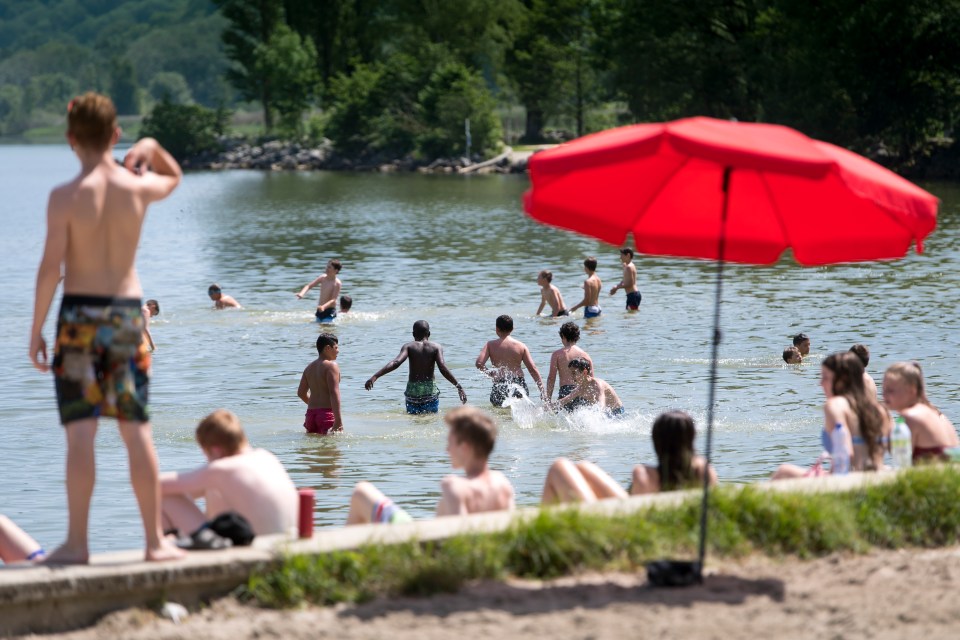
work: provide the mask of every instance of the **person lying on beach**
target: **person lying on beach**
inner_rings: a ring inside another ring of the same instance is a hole
[[[240,304],[236,299],[229,295],[222,293],[222,289],[219,284],[215,283],[208,286],[208,295],[210,299],[214,301],[214,309],[221,310],[231,308],[242,308]]]
[[[547,399],[540,374],[526,345],[511,336],[515,325],[509,315],[500,315],[495,322],[495,330],[498,338],[487,342],[478,356],[475,364],[480,371],[493,380],[492,388],[489,399],[493,406],[502,407],[508,397],[519,398],[529,394],[521,365],[525,365],[537,385],[542,399]],[[486,365],[487,359],[493,364],[494,369],[487,369]]]
[[[337,303],[343,283],[337,278],[342,266],[341,261],[332,258],[326,265],[325,272],[303,287],[295,296],[300,300],[309,290],[318,285],[320,286],[320,294],[315,313],[316,322],[332,322],[337,314]]]
[[[623,276],[621,282],[613,287],[610,292],[611,296],[616,294],[619,289],[624,289],[626,293],[626,310],[638,310],[642,300],[642,296],[638,289],[637,282],[637,273],[636,266],[633,262],[634,254],[633,250],[629,248],[624,248],[620,250],[620,259],[623,265]]]
[[[488,459],[494,447],[497,435],[497,426],[491,416],[476,407],[465,406],[448,411],[443,419],[448,426],[447,450],[452,468],[464,470],[465,476],[448,475],[441,480],[441,496],[436,509],[437,517],[515,509],[514,490],[508,479],[500,472],[488,469]],[[372,484],[364,481],[357,484],[352,496],[346,525],[373,523],[396,523],[411,522],[411,518]]]
[[[707,467],[706,460],[694,454],[695,425],[692,417],[682,411],[670,411],[660,415],[654,422],[651,435],[658,460],[657,466],[638,465],[633,469],[631,486],[627,492],[597,465],[586,461],[575,463],[566,458],[558,458],[549,468],[541,500],[544,505],[571,502],[593,502],[607,498],[625,498],[629,495],[640,495],[702,486],[704,473],[708,474],[710,485],[718,483],[715,469]]]
[[[316,345],[319,357],[304,369],[298,389],[298,397],[307,404],[304,426],[307,432],[323,435],[333,432],[343,432],[341,406],[340,385],[340,370],[336,361],[339,351],[338,339],[334,334],[324,333],[317,338]]]
[[[602,312],[599,303],[599,296],[602,289],[602,282],[595,272],[598,264],[595,257],[588,257],[583,263],[585,272],[587,276],[583,283],[584,295],[582,300],[569,310],[572,313],[579,308],[584,307],[584,319],[598,317]]]
[[[5,515],[0,514],[0,561],[8,564],[18,562],[37,562],[42,561],[45,555],[44,549],[30,536]]]
[[[858,356],[851,352],[833,353],[822,361],[820,383],[827,401],[823,405],[824,420],[821,435],[824,450],[832,455],[833,443],[831,435],[837,424],[844,425],[852,471],[875,471],[882,468],[884,451],[889,447],[889,437],[892,430],[892,423],[886,410],[866,392],[863,380],[863,366]],[[805,468],[790,464],[781,465],[772,475],[771,480],[826,475],[818,460],[811,468]]]
[[[208,528],[210,521],[225,513],[236,512],[248,521],[255,535],[286,534],[296,527],[299,509],[298,492],[283,466],[273,453],[250,445],[237,416],[226,409],[219,409],[202,419],[196,429],[196,439],[209,463],[187,472],[163,472],[160,477],[164,525],[166,530],[176,529],[180,536],[189,536],[192,542],[188,547],[198,549],[223,548],[228,545]],[[205,512],[201,511],[194,501],[201,497],[205,499]]]
[[[857,355],[863,365],[864,371],[864,386],[868,394],[873,398],[878,398],[878,393],[877,386],[873,378],[866,370],[869,363],[870,357],[869,349],[866,345],[858,343],[852,346],[849,351]]]
[[[434,371],[435,367],[457,390],[462,404],[467,402],[465,391],[446,365],[443,356],[442,345],[429,341],[430,333],[429,323],[424,320],[417,320],[413,326],[413,335],[414,341],[404,344],[397,356],[366,381],[365,390],[372,390],[377,379],[396,369],[405,361],[409,359],[408,383],[405,391],[406,411],[410,414],[435,413],[439,412],[439,390],[435,382]]]
[[[129,149],[121,167],[114,159],[112,150],[120,136],[115,106],[108,97],[89,92],[68,104],[67,137],[81,165],[78,176],[52,190],[48,201],[46,239],[37,277],[29,356],[35,368],[44,373],[53,372],[60,418],[67,441],[66,484],[69,520],[66,542],[45,559],[52,564],[85,564],[89,562],[88,521],[95,480],[95,438],[100,417],[115,417],[128,455],[131,483],[138,503],[145,534],[145,560],[152,561],[177,560],[185,554],[162,537],[157,462],[148,411],[151,356],[143,337],[142,288],[134,265],[148,206],[169,196],[182,180],[181,168],[154,138],[142,138]],[[56,343],[51,364],[42,330],[62,275],[63,296],[58,314]]]
[[[803,357],[798,348],[794,346],[790,346],[783,349],[782,356],[783,360],[788,364],[802,364]]]
[[[549,305],[551,309],[551,317],[569,316],[569,312],[565,307],[562,295],[557,287],[552,284],[553,275],[551,271],[543,270],[538,274],[537,283],[541,288],[541,302],[535,314],[539,317],[545,306]]]
[[[146,300],[142,308],[143,322],[143,333],[151,352],[155,351],[156,347],[149,329],[150,323],[150,318],[159,315],[160,309],[158,301],[154,299]]]
[[[562,347],[553,352],[551,356],[546,390],[547,394],[547,401],[551,400],[555,383],[559,378],[558,400],[561,400],[574,391],[576,387],[572,372],[568,365],[571,360],[579,358],[583,359],[590,364],[591,371],[594,371],[592,359],[578,344],[580,337],[580,329],[573,321],[562,324],[559,331]]]
[[[888,408],[899,413],[910,429],[913,449],[913,462],[947,460],[946,449],[960,445],[955,427],[926,397],[923,373],[920,364],[916,362],[898,362],[890,366],[885,372],[882,385],[884,401]]]
[[[576,386],[570,393],[559,400],[559,406],[566,410],[572,410],[580,407],[591,406],[596,406],[609,418],[623,417],[624,413],[624,408],[617,394],[607,382],[593,376],[591,364],[584,358],[574,358],[567,365]]]

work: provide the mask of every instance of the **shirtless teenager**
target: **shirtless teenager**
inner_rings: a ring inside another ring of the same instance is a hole
[[[430,333],[429,324],[422,319],[413,324],[413,342],[405,343],[397,356],[366,381],[365,390],[371,390],[377,379],[399,367],[404,361],[409,359],[408,383],[405,391],[406,411],[410,414],[435,413],[439,412],[439,391],[434,378],[434,367],[438,368],[441,374],[457,389],[461,402],[465,404],[467,400],[465,392],[444,362],[442,346],[437,343],[429,341]]]
[[[279,460],[271,452],[250,446],[237,415],[225,409],[219,409],[202,419],[196,429],[196,439],[208,461],[206,465],[189,472],[164,472],[160,477],[161,482],[163,514],[166,526],[177,529],[181,535],[189,535],[193,542],[192,548],[208,548],[218,540],[206,526],[219,515],[232,511],[237,512],[249,522],[255,535],[288,534],[296,527],[299,510],[299,499],[297,489]],[[200,497],[205,498],[205,513],[200,510],[194,500]]]
[[[496,424],[488,414],[474,407],[460,407],[447,412],[444,419],[448,426],[447,450],[453,469],[464,469],[465,476],[447,475],[441,482],[441,496],[436,509],[437,516],[450,516],[515,509],[513,486],[502,473],[488,469],[488,458],[494,447],[497,434]],[[371,523],[397,523],[410,522],[411,518],[372,484],[368,482],[359,482],[353,491],[347,525]]]
[[[149,328],[150,326],[150,318],[159,315],[160,309],[158,301],[154,299],[151,299],[146,301],[142,307],[142,312],[144,324],[143,329],[144,338],[146,339],[151,352],[155,351],[156,347]]]
[[[626,300],[626,310],[638,310],[641,302],[642,297],[637,286],[637,273],[636,266],[633,262],[634,254],[633,250],[629,248],[620,249],[620,259],[623,265],[623,276],[621,282],[613,287],[610,292],[611,297],[620,289],[624,289],[627,295]]]
[[[304,369],[298,389],[297,396],[307,404],[304,426],[307,432],[324,435],[333,432],[343,432],[340,389],[340,370],[336,361],[339,351],[338,339],[335,335],[324,333],[317,338],[316,345],[319,357]]]
[[[342,266],[339,260],[333,259],[328,262],[324,273],[302,288],[295,296],[300,300],[309,290],[318,285],[320,286],[320,294],[315,314],[316,322],[332,322],[337,315],[337,304],[342,285],[337,276]]]
[[[543,270],[538,274],[537,283],[541,288],[541,302],[537,310],[535,315],[539,316],[546,305],[549,305],[551,309],[551,317],[569,316],[569,312],[565,307],[562,295],[557,287],[552,284],[553,274],[547,270]]]
[[[529,391],[525,381],[521,365],[525,365],[533,378],[540,392],[542,400],[548,399],[538,370],[526,345],[511,336],[514,326],[512,318],[507,315],[501,315],[496,320],[496,333],[499,338],[487,342],[482,349],[475,363],[478,369],[494,381],[490,396],[490,403],[501,408],[508,397],[523,397],[517,387],[521,387],[528,397]],[[486,368],[487,359],[491,361],[494,369],[490,370]]]
[[[214,301],[214,309],[218,310],[222,310],[230,308],[242,308],[239,302],[230,295],[222,293],[222,289],[219,284],[215,283],[208,286],[208,295],[210,299]]]
[[[575,390],[577,385],[574,380],[572,372],[569,368],[569,362],[577,358],[585,359],[590,365],[592,372],[594,368],[591,357],[577,344],[580,338],[580,329],[574,322],[566,322],[560,328],[559,333],[563,347],[557,350],[551,355],[547,386],[547,399],[551,399],[555,381],[559,378],[558,400],[561,400]]]
[[[607,382],[592,375],[590,363],[581,358],[575,358],[569,362],[568,367],[572,373],[576,388],[560,401],[560,407],[569,409],[582,406],[597,405],[607,417],[620,417],[624,415],[624,408],[617,394]]]
[[[583,284],[584,296],[582,300],[569,310],[571,313],[584,306],[584,318],[593,318],[599,316],[602,311],[599,305],[599,297],[602,286],[600,278],[596,275],[597,261],[595,257],[588,257],[584,262],[584,272],[588,275]]]
[[[142,289],[134,266],[147,206],[166,197],[180,184],[182,173],[175,160],[152,138],[141,139],[129,149],[122,167],[115,162],[111,149],[120,137],[114,104],[104,96],[89,92],[69,103],[67,137],[82,166],[76,178],[53,189],[48,204],[46,241],[37,276],[35,304],[29,351],[34,367],[43,372],[53,370],[60,416],[67,438],[66,480],[69,518],[67,541],[46,559],[53,564],[89,562],[88,519],[95,478],[94,446],[99,417],[116,417],[127,450],[131,481],[142,518],[146,542],[145,559],[152,561],[179,559],[185,554],[162,537],[157,459],[152,440],[147,405],[151,358],[143,338]],[[48,360],[42,329],[63,271],[64,292],[59,313],[52,365]]]

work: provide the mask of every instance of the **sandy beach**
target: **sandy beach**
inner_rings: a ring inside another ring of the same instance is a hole
[[[883,551],[861,556],[841,554],[810,561],[753,557],[742,560],[713,562],[709,578],[703,586],[684,589],[654,589],[644,586],[644,574],[592,574],[542,583],[512,580],[505,583],[485,582],[471,585],[457,594],[423,598],[380,599],[360,606],[309,607],[293,611],[265,610],[243,605],[230,598],[219,600],[177,624],[144,610],[128,610],[108,615],[94,627],[65,634],[41,636],[66,640],[207,638],[211,640],[235,640],[264,637],[417,640],[440,640],[452,637],[477,638],[690,638],[772,637],[783,638],[955,638],[960,636],[960,607],[955,606],[960,577],[960,547],[931,550]]]

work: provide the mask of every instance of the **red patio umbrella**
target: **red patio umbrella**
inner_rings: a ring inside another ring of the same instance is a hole
[[[524,195],[524,209],[534,220],[621,245],[631,233],[637,250],[645,254],[706,259],[718,261],[709,393],[707,411],[706,459],[710,462],[718,352],[720,340],[720,308],[724,261],[772,265],[788,247],[799,264],[810,265],[902,258],[914,241],[920,253],[923,239],[935,228],[939,199],[862,156],[778,125],[732,122],[700,117],[665,123],[632,125],[591,135],[531,156],[528,168],[533,187]],[[705,477],[697,576],[702,578],[707,518],[708,484]]]

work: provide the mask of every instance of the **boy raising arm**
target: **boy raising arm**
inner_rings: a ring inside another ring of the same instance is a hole
[[[157,460],[151,434],[147,405],[151,358],[143,338],[142,289],[134,266],[147,206],[170,195],[183,176],[175,160],[152,138],[141,139],[128,151],[122,168],[113,160],[112,149],[120,137],[115,108],[109,98],[90,92],[70,102],[68,109],[68,139],[82,166],[75,179],[52,190],[47,213],[47,235],[38,274],[29,355],[34,367],[43,372],[53,370],[60,417],[67,439],[66,479],[69,517],[67,541],[46,559],[55,564],[89,562],[88,519],[95,478],[94,441],[100,415],[116,417],[128,455],[131,481],[143,521],[146,542],[145,559],[153,561],[177,559],[184,553],[162,538]],[[52,367],[48,360],[46,344],[41,334],[62,271],[64,286]]]

